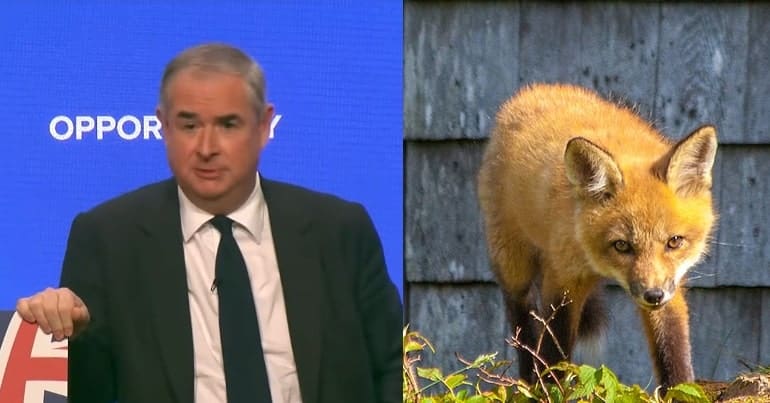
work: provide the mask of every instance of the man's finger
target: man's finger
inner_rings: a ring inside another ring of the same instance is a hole
[[[81,315],[78,319],[85,320],[85,322],[91,321],[90,320],[90,314],[87,308],[87,307],[80,297],[76,296],[78,295],[73,294],[74,301],[74,305],[75,307]]]
[[[73,312],[75,309],[75,304],[73,294],[67,290],[60,290],[58,298],[58,310],[61,322],[62,331],[60,335],[54,334],[54,337],[58,339],[71,336],[73,332]]]
[[[17,313],[21,316],[22,319],[30,323],[36,323],[35,317],[30,308],[29,303],[29,298],[21,298],[17,300],[16,309]]]
[[[73,311],[73,336],[78,334],[84,330],[88,325],[90,320],[90,316],[87,309],[84,304],[83,306],[75,308]]]
[[[41,294],[37,294],[28,300],[30,310],[34,318],[34,322],[36,322],[40,328],[44,333],[48,334],[52,333],[47,319],[43,309],[42,297]]]
[[[54,336],[54,338],[58,340],[63,337],[62,323],[59,309],[59,293],[53,290],[47,290],[43,295],[43,310],[49,325],[50,331]]]
[[[73,323],[73,335],[77,335],[84,330],[90,321],[90,314],[87,307],[80,297],[73,293],[74,303],[73,313],[72,317]]]

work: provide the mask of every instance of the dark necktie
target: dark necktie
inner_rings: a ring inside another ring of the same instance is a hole
[[[231,219],[222,215],[213,217],[211,222],[221,234],[216,257],[216,286],[219,302],[219,323],[228,403],[238,403],[243,402],[254,403],[271,402],[270,392],[261,342],[257,317],[249,277],[243,257],[233,236]]]

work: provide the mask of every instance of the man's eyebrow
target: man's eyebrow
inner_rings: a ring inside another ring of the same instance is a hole
[[[237,114],[226,114],[228,115],[224,115],[216,117],[216,121],[221,123],[224,122],[240,121],[241,117]]]
[[[197,118],[197,114],[193,112],[185,111],[179,111],[177,114],[177,118],[186,119],[193,119]]]

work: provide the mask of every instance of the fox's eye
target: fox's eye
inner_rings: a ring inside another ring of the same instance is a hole
[[[677,249],[681,247],[684,241],[684,237],[676,235],[670,238],[667,242],[667,248],[672,249]]]
[[[619,252],[622,253],[628,253],[631,251],[631,247],[629,243],[623,240],[618,240],[613,243],[613,245],[614,249]]]

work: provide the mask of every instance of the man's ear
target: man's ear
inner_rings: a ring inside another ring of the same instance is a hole
[[[623,186],[623,176],[613,157],[606,151],[597,145],[582,137],[575,137],[568,142],[565,150],[564,159],[567,178],[575,187],[579,195],[599,201],[606,200],[613,197]]]
[[[264,148],[266,145],[269,139],[274,112],[274,107],[272,104],[268,103],[265,107],[262,113],[258,127],[260,139],[260,148]]]

